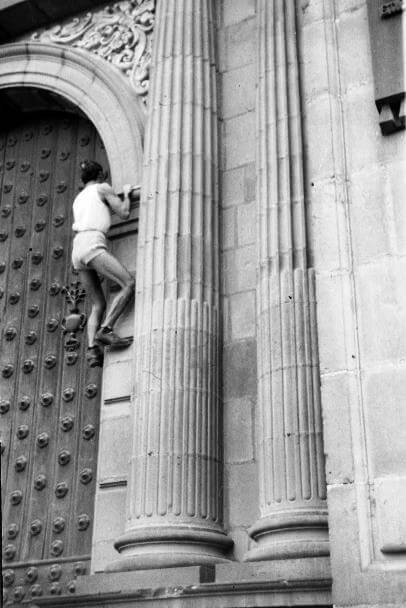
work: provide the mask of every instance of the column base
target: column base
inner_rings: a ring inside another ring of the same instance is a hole
[[[117,571],[140,570],[159,568],[201,565],[230,562],[223,555],[232,548],[233,541],[223,533],[211,530],[201,530],[187,527],[179,528],[152,526],[148,528],[133,529],[121,536],[115,543],[115,547],[120,553],[120,558],[108,565],[105,570],[112,572]]]
[[[250,549],[244,557],[244,561],[261,561],[268,560],[328,556],[330,552],[329,545],[327,514],[326,510],[317,510],[308,512],[279,512],[262,518],[250,528],[249,535],[257,542],[257,546]]]

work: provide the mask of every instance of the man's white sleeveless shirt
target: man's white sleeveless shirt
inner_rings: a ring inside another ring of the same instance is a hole
[[[106,234],[110,228],[111,222],[111,217],[109,208],[102,200],[98,192],[98,188],[101,184],[91,184],[83,189],[76,197],[73,204],[73,208],[74,222],[72,227],[73,231],[78,232],[89,230],[97,230]]]

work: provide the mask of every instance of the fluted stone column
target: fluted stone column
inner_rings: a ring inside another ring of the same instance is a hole
[[[299,78],[295,21],[295,0],[258,0],[258,77],[258,228],[259,250],[257,296],[258,358],[258,456],[260,472],[260,519],[250,528],[250,535],[258,543],[247,553],[246,560],[260,560],[324,555],[328,554],[327,515],[320,400],[314,272],[308,265],[307,255]]]
[[[149,125],[147,130],[138,259],[135,340],[135,389],[133,431],[134,436],[128,492],[128,508],[126,532],[115,544],[122,557],[111,569],[133,569],[210,563],[224,560],[223,556],[232,543],[222,530],[221,437],[220,429],[219,362],[218,190],[217,111],[215,70],[213,54],[213,27],[211,0],[161,0],[157,5]]]

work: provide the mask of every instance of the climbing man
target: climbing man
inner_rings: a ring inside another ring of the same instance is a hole
[[[113,349],[125,348],[131,343],[131,339],[121,338],[114,333],[113,328],[115,323],[133,297],[135,284],[134,279],[126,268],[109,252],[106,236],[111,224],[111,214],[113,210],[121,219],[129,218],[129,196],[132,186],[127,185],[123,186],[124,196],[123,201],[105,181],[105,174],[101,164],[87,159],[80,164],[81,176],[84,188],[76,197],[73,204],[73,214],[74,222],[72,227],[75,234],[73,242],[72,257],[73,267],[80,272],[80,280],[92,302],[92,306],[87,325],[88,342],[87,359],[90,367],[101,366],[103,362],[103,346],[109,346]],[[106,302],[100,280],[99,275],[115,282],[120,286],[120,290],[106,312]]]

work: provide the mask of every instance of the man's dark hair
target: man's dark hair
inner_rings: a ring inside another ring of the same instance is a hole
[[[103,167],[95,161],[89,160],[85,160],[80,163],[81,177],[83,184],[87,184],[89,181],[96,180],[99,176],[100,173],[104,173]]]

